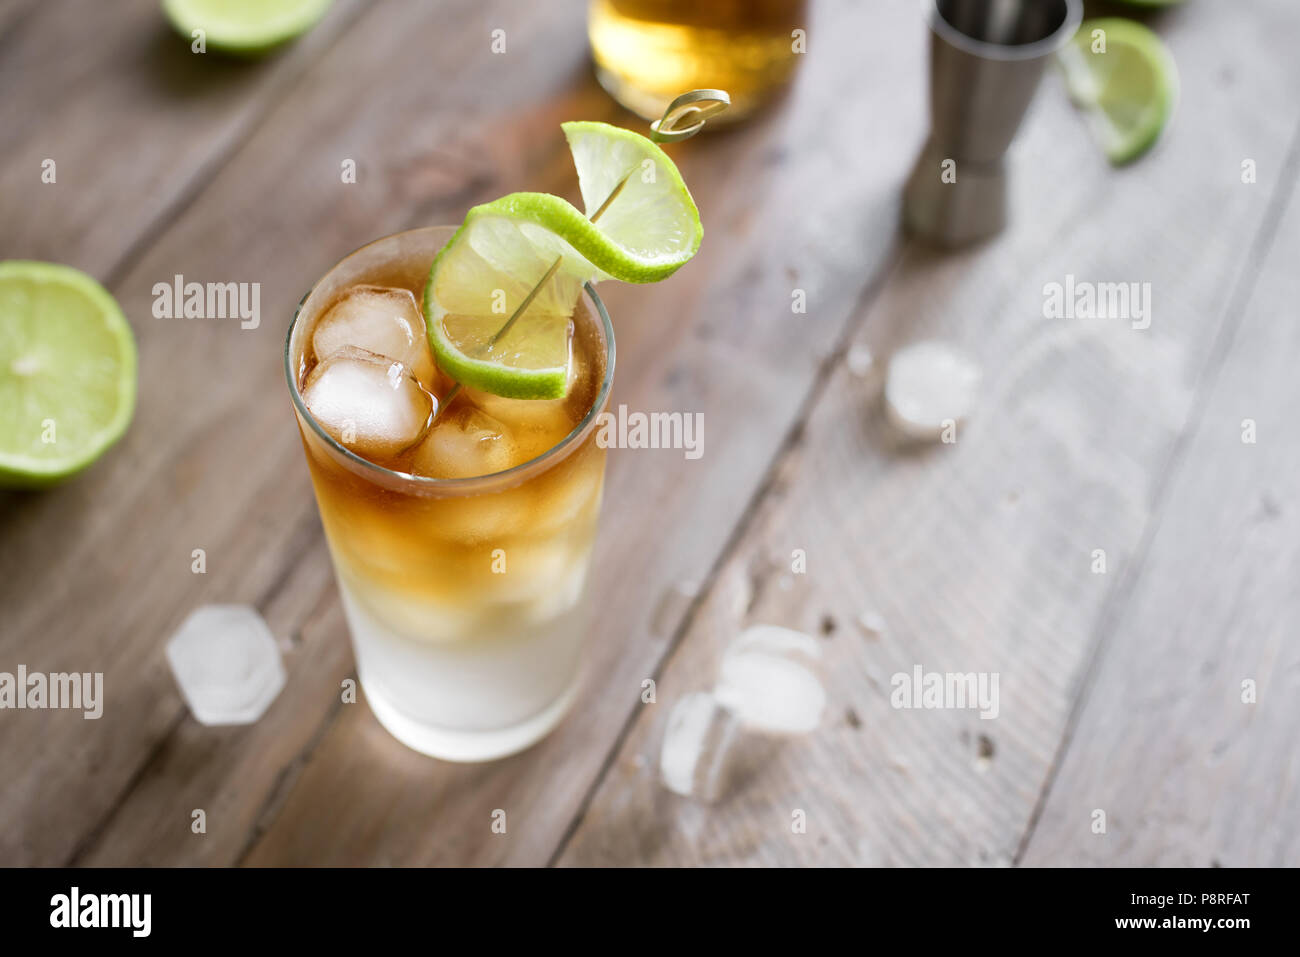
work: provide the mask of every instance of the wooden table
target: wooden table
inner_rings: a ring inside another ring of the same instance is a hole
[[[581,2],[338,0],[325,22],[279,55],[256,63],[196,55],[164,25],[156,1],[9,0],[0,11],[0,256],[67,261],[101,278],[129,315],[141,350],[139,405],[129,436],[90,472],[55,490],[0,498],[0,670],[105,672],[106,706],[98,722],[69,711],[0,712],[0,864],[1300,864],[1300,429],[1300,272],[1299,12],[1290,0],[1227,4],[1195,0],[1154,20],[1182,67],[1181,111],[1157,153],[1121,172],[1107,166],[1051,76],[1018,142],[1013,228],[983,247],[942,255],[897,235],[899,188],[925,132],[926,33],[912,2],[817,2],[805,61],[792,97],[750,125],[673,147],[707,224],[699,257],[661,286],[603,288],[620,336],[615,405],[704,413],[706,453],[613,451],[594,584],[599,601],[588,693],[556,734],[523,755],[481,767],[443,764],[408,751],[382,731],[365,703],[339,702],[353,660],[279,364],[285,330],[298,296],[348,249],[406,226],[457,222],[470,205],[516,189],[577,193],[559,122],[584,117],[638,127],[591,80]],[[820,636],[831,704],[817,733],[783,745],[714,807],[674,796],[656,782],[667,710],[685,693],[709,688],[721,650],[743,625],[782,623]],[[195,606],[215,601],[254,604],[284,641],[288,686],[253,726],[206,728],[189,717],[162,655],[168,636]],[[901,449],[880,414],[879,375],[845,360],[851,348],[884,358],[899,345],[930,336],[954,340],[980,359],[987,376],[977,412],[953,445]],[[262,283],[262,324],[153,318],[152,285],[174,277]],[[1066,278],[1152,283],[1153,323],[1043,319],[1043,286]],[[1000,674],[1000,715],[891,708],[891,675],[925,670]],[[57,160],[57,183],[40,182],[45,158]],[[807,314],[791,313],[793,290],[806,292]],[[656,704],[641,703],[644,679],[657,682]],[[806,552],[806,574],[789,570],[794,550]],[[506,30],[506,53],[489,49],[496,28]]]

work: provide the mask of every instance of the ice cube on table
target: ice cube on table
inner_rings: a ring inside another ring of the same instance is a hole
[[[923,341],[900,348],[890,359],[885,384],[885,402],[891,423],[907,437],[933,441],[941,438],[948,422],[959,423],[967,418],[973,406],[981,377],[980,369],[976,362],[955,346],[940,341]]]
[[[707,802],[716,801],[725,791],[729,756],[737,733],[737,719],[708,692],[697,692],[685,695],[676,702],[669,714],[660,753],[660,777],[666,787],[679,795],[698,798]]]
[[[810,732],[818,726],[827,701],[826,692],[818,673],[821,651],[816,639],[797,631],[773,625],[758,625],[747,629],[733,641],[724,654],[714,695],[720,704],[733,712],[745,727],[770,734],[793,735]]]
[[[191,613],[168,642],[166,655],[182,695],[196,719],[206,725],[249,724],[259,719],[285,684],[285,673],[278,647],[261,615],[252,607],[241,605],[204,605]]]
[[[413,468],[417,474],[441,478],[459,478],[487,475],[509,468],[513,463],[514,455],[513,438],[509,428],[504,423],[473,406],[462,405],[450,409],[439,416],[414,455]]]
[[[434,385],[435,365],[427,340],[425,322],[415,297],[409,290],[374,286],[359,286],[351,289],[319,319],[313,331],[312,344],[317,360],[324,360],[350,345],[403,363],[421,384],[432,391]]]
[[[302,394],[304,403],[318,423],[332,436],[354,452],[366,457],[391,457],[415,444],[422,437],[434,410],[434,399],[423,389],[402,363],[349,345],[319,363],[308,376]]]

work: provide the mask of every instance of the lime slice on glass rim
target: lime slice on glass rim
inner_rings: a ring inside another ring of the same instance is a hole
[[[91,464],[124,433],[133,414],[136,388],[136,349],[130,326],[112,296],[94,279],[71,267],[50,263],[14,260],[0,262],[0,486],[41,487],[76,473]]]
[[[470,210],[458,231],[434,260],[423,296],[430,345],[440,367],[460,383],[498,395],[521,399],[554,399],[565,395],[569,357],[569,323],[584,283],[610,278],[639,284],[663,280],[690,259],[698,249],[703,234],[698,211],[675,165],[654,142],[630,131],[597,122],[562,123],[574,159],[586,215],[556,195],[518,192]]]
[[[207,44],[217,50],[240,55],[255,55],[266,52],[304,33],[318,22],[332,4],[334,0],[163,0],[163,9],[176,30],[186,37],[192,37],[195,30],[203,30]]]
[[[1175,109],[1179,84],[1178,70],[1171,54],[1156,34],[1138,22],[1119,18],[1102,18],[1085,21],[1071,42],[1059,54],[1071,99],[1090,114],[1092,129],[1112,163],[1121,166],[1145,154],[1157,141]],[[1105,52],[1093,52],[1095,30],[1105,32]]]

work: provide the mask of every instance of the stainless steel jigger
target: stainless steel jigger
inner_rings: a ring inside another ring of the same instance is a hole
[[[1005,157],[1038,86],[1047,60],[1074,35],[1082,19],[1082,0],[930,0],[932,132],[904,189],[904,218],[909,231],[944,245],[957,246],[992,236],[1003,229],[1007,220],[1007,174]]]

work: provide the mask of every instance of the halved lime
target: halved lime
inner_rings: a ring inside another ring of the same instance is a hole
[[[0,485],[33,487],[46,485],[86,468],[125,432],[133,413],[136,387],[136,351],[131,329],[116,301],[98,282],[78,270],[58,264],[18,260],[0,262]]]
[[[461,227],[435,259],[423,294],[430,345],[441,368],[461,383],[504,397],[551,400],[565,395],[569,352],[569,323],[584,282],[610,278],[639,283],[665,279],[694,255],[703,236],[698,211],[675,166],[657,145],[637,134],[601,123],[563,123],[573,155],[587,216],[555,195],[518,192],[470,210]]]
[[[1059,53],[1071,99],[1090,114],[1094,132],[1111,161],[1119,166],[1137,159],[1155,144],[1174,111],[1179,83],[1177,67],[1170,52],[1157,35],[1140,23],[1120,18],[1102,18],[1085,21],[1072,41]]]
[[[265,52],[304,33],[323,17],[334,0],[163,0],[164,11],[178,32],[187,37],[192,37],[195,30],[203,30],[206,44],[214,49],[242,55],[254,55]]]

